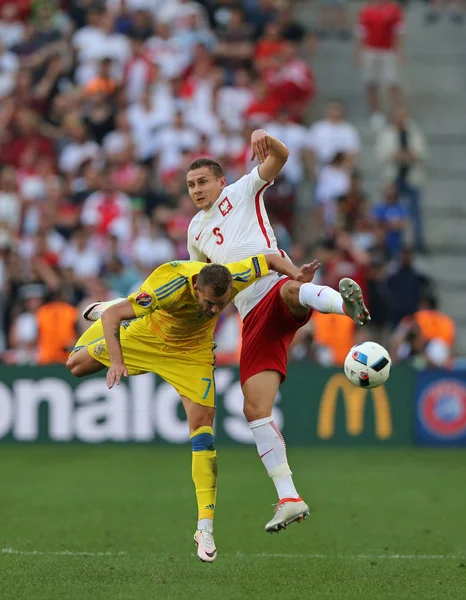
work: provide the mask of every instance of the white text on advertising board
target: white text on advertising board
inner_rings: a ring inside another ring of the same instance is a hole
[[[36,441],[40,435],[39,408],[43,403],[47,405],[47,421],[45,425],[47,437],[53,441],[69,441],[76,440],[89,443],[112,442],[149,442],[157,438],[175,444],[189,442],[189,433],[186,420],[179,417],[181,400],[174,388],[166,383],[156,379],[154,375],[148,374],[130,378],[127,382],[108,390],[104,377],[81,380],[75,388],[67,381],[54,376],[40,379],[17,379],[10,388],[0,382],[0,440],[10,435],[17,441]],[[235,380],[235,372],[227,368],[216,370],[216,393],[222,396],[222,402],[227,414],[220,425],[231,440],[241,443],[254,443],[243,413],[243,397],[239,381]],[[279,426],[283,427],[283,415],[279,408],[274,408],[274,418]]]

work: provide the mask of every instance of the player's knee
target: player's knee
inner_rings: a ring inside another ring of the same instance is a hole
[[[207,412],[201,412],[195,415],[191,415],[189,421],[189,425],[192,432],[200,428],[205,426],[212,427],[213,423],[213,417]]]
[[[189,401],[184,403],[184,404],[188,420],[190,431],[193,432],[202,427],[212,427],[215,415],[215,408],[202,405]]]
[[[290,308],[301,308],[299,300],[299,291],[301,284],[295,281],[291,280],[283,285],[280,291],[282,298],[286,305]]]
[[[246,403],[246,401],[243,408],[243,413],[245,417],[248,422],[256,421],[256,420],[268,417],[267,410],[265,407],[255,403],[250,402]]]
[[[86,369],[77,353],[71,354],[66,362],[66,367],[74,376],[78,377],[82,377],[87,374]]]

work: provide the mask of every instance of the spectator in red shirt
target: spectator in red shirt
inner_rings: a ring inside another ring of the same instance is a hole
[[[356,62],[361,65],[363,72],[363,77],[366,84],[368,101],[371,112],[371,125],[377,129],[384,124],[385,118],[381,108],[379,96],[379,85],[389,85],[393,109],[402,104],[402,95],[399,78],[398,65],[401,61],[401,35],[403,34],[404,22],[403,12],[398,4],[392,0],[372,0],[359,11],[357,22],[357,31],[358,43],[356,49]]]
[[[265,78],[269,87],[269,91],[272,96],[278,103],[280,109],[287,110],[293,120],[301,122],[305,112],[316,93],[314,78],[311,68],[305,60],[301,59],[298,55],[296,46],[291,43],[287,43],[283,48],[281,54],[277,59],[275,68],[269,70],[266,74]]]
[[[7,164],[18,167],[22,164],[22,160],[24,155],[30,152],[34,152],[39,156],[48,156],[56,160],[55,150],[51,140],[40,133],[38,115],[29,109],[22,109],[18,111],[15,120],[15,136],[8,147],[4,151],[3,161]]]
[[[282,37],[280,25],[277,23],[272,21],[265,26],[264,36],[257,42],[254,55],[255,65],[256,69],[262,70],[275,67],[276,63],[276,59],[284,51],[287,41]]]

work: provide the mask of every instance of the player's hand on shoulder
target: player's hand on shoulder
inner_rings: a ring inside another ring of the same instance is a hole
[[[108,370],[106,377],[106,380],[108,388],[111,389],[115,383],[119,386],[122,376],[128,377],[128,372],[126,367],[124,363],[115,363],[117,364],[112,364]]]
[[[251,160],[253,160],[257,157],[260,163],[264,162],[269,154],[270,144],[270,136],[265,130],[261,129],[257,129],[252,132],[251,137],[251,148],[252,152],[251,156]]]
[[[302,283],[307,283],[312,282],[316,272],[320,268],[321,264],[317,260],[313,260],[311,263],[303,265],[300,269],[298,276],[297,275],[296,280]]]

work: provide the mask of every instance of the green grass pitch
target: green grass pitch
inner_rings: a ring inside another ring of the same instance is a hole
[[[289,459],[300,491],[314,511],[309,519],[275,536],[262,531],[276,501],[273,487],[252,447],[219,447],[219,489],[216,522],[217,561],[212,565],[198,562],[192,538],[195,527],[195,500],[190,472],[190,448],[152,446],[37,446],[0,446],[0,600],[123,600],[216,598],[220,600],[247,599],[423,600],[466,599],[466,452],[419,449],[377,449],[315,448],[289,450]]]

